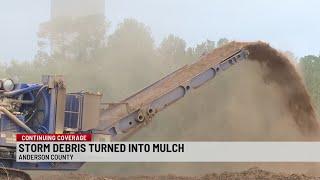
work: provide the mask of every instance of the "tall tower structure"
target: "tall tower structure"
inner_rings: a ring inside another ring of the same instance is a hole
[[[51,20],[66,20],[71,22],[76,19],[89,16],[96,16],[97,18],[92,21],[92,23],[103,24],[103,22],[100,23],[96,21],[105,21],[104,16],[105,18],[105,0],[51,0]],[[63,53],[66,58],[72,58],[85,59],[91,52],[84,48],[71,51],[73,52],[65,52],[63,46],[67,45],[73,41],[75,37],[79,36],[78,32],[69,32],[67,26],[65,30],[64,27],[58,27],[59,31],[55,33],[60,33],[58,37],[61,39],[50,38],[49,40],[51,53]],[[88,21],[81,23],[89,23],[87,24],[81,24],[84,26],[81,28],[88,26],[89,28],[92,24]]]
[[[105,0],[51,0],[51,19],[53,19],[59,17],[74,17],[74,18],[86,16],[91,15],[105,15]]]

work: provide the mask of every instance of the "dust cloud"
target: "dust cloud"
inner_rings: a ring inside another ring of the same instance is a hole
[[[237,46],[247,49],[250,54],[249,59],[237,65],[218,75],[215,79],[204,86],[193,92],[183,99],[156,116],[153,122],[128,140],[149,141],[171,141],[175,140],[196,141],[306,141],[315,139],[319,129],[318,123],[313,106],[302,80],[292,64],[285,56],[263,43],[248,44],[244,43],[234,43],[228,46]],[[196,175],[213,172],[237,171],[256,166],[263,169],[282,172],[304,173],[314,175],[318,175],[320,165],[316,163],[126,163],[119,163],[115,164],[104,164],[102,171],[100,164],[88,164],[97,173],[123,174],[125,170],[126,175],[149,174],[164,174],[171,173],[183,175]]]
[[[298,73],[296,72],[294,67],[287,58],[266,44],[262,43],[247,44],[241,43],[232,43],[223,48],[228,48],[236,46],[242,47],[248,50],[250,54],[250,59],[234,66],[220,74],[212,81],[203,87],[193,92],[181,101],[166,110],[153,120],[150,126],[145,128],[131,139],[136,140],[197,140],[201,141],[210,140],[270,140],[274,140],[278,141],[285,140],[308,140],[318,132],[319,128],[314,109],[307,91]]]
[[[263,75],[265,81],[277,84],[281,91],[283,97],[284,102],[299,128],[305,135],[318,135],[319,131],[319,125],[316,116],[315,110],[312,104],[311,99],[303,83],[302,79],[297,72],[295,68],[285,56],[273,49],[265,43],[261,43],[254,45],[250,45],[246,47],[250,53],[250,58],[254,60],[259,61],[266,71]]]

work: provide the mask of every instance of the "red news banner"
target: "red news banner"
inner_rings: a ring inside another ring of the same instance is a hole
[[[90,134],[17,134],[16,137],[16,141],[19,142],[60,142],[83,142],[92,141],[92,135]]]
[[[93,139],[91,134],[17,134],[16,137],[17,144],[16,153],[17,153],[16,160],[18,161],[31,162],[46,161],[44,162],[61,161],[70,161],[74,160],[74,152],[85,152],[85,144],[82,143],[91,142]]]

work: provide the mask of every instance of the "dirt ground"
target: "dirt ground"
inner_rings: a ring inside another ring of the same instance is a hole
[[[126,177],[116,176],[96,176],[88,174],[70,173],[66,174],[46,175],[42,175],[34,178],[34,180],[61,180],[65,179],[84,180],[150,180],[148,179],[155,180],[245,180],[249,179],[254,180],[254,179],[265,180],[309,180],[320,179],[320,177],[309,176],[302,174],[294,174],[276,173],[268,171],[263,170],[256,167],[254,167],[247,170],[239,172],[224,172],[220,174],[212,173],[207,174],[202,176],[178,176],[170,174],[166,175],[152,176],[130,176]]]

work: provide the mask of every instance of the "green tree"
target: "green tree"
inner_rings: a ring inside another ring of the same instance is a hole
[[[319,113],[320,111],[320,57],[318,56],[309,55],[302,58],[301,58],[299,63],[302,69],[303,74],[307,88],[310,93],[315,104],[317,107]]]
[[[160,71],[155,62],[157,61],[154,42],[149,27],[133,19],[126,19],[121,23],[120,23],[115,31],[107,37],[107,45],[104,51],[103,59],[98,62],[100,70],[97,70],[97,74],[99,74],[101,82],[109,85],[108,94],[108,98],[113,99],[125,98],[127,95],[140,89],[156,80]]]
[[[95,59],[100,51],[105,45],[105,37],[108,26],[108,22],[107,24],[103,15],[92,15],[90,16],[82,17],[78,18],[64,17],[54,19],[48,22],[41,24],[40,29],[38,35],[39,39],[38,43],[39,49],[38,57],[41,58],[46,57],[47,51],[51,51],[51,58],[54,59],[70,60],[85,61],[89,61]]]
[[[177,58],[185,55],[186,46],[186,42],[182,39],[179,37],[175,36],[171,34],[170,35],[163,39],[158,50],[164,56],[173,58]]]
[[[153,53],[154,53],[154,41],[151,35],[150,29],[142,23],[139,22],[133,19],[126,19],[121,23],[120,23],[114,33],[108,37],[107,47],[108,53],[121,57],[125,58],[126,57],[131,59],[139,56],[143,58]]]
[[[194,56],[199,57],[212,51],[215,47],[215,42],[210,40],[206,40],[206,41],[199,44],[193,49],[193,52]]]
[[[228,43],[230,41],[226,38],[223,38],[219,39],[217,43],[217,47],[220,47]]]

